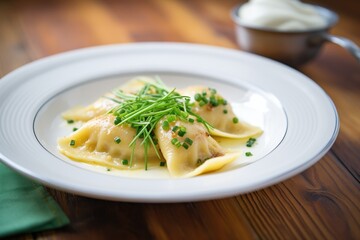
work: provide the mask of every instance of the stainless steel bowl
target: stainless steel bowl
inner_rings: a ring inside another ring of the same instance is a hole
[[[231,14],[233,20],[236,25],[235,27],[237,40],[240,47],[243,50],[257,54],[276,60],[295,67],[303,64],[314,58],[318,53],[324,43],[328,41],[338,44],[346,49],[360,62],[360,51],[358,46],[351,41],[345,38],[329,34],[329,30],[335,25],[338,20],[338,17],[336,13],[323,7],[313,5],[320,15],[324,17],[327,21],[327,25],[322,28],[305,31],[281,31],[269,28],[263,28],[250,26],[242,23],[238,13],[243,4],[234,7]]]

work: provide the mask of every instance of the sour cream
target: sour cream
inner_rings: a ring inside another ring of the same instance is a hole
[[[249,26],[267,28],[283,31],[301,31],[322,28],[326,26],[326,19],[318,13],[315,8],[311,5],[303,3],[297,0],[251,0],[244,4],[239,10],[239,17],[242,24]]]

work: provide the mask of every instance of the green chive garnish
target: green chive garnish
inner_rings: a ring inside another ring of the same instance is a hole
[[[162,167],[166,165],[166,162],[165,161],[161,161],[160,164],[161,168]]]
[[[245,154],[247,157],[252,156],[254,155],[250,152],[245,152]]]
[[[191,146],[193,142],[190,138],[185,138],[185,141],[184,142]]]
[[[227,108],[226,110],[225,108],[223,111],[224,114],[227,114],[228,112]]]
[[[121,141],[120,137],[115,137],[114,140],[115,143],[119,144]]]
[[[147,166],[148,157],[147,152],[151,146],[154,150],[158,158],[161,159],[161,154],[156,145],[157,141],[154,137],[154,131],[158,123],[161,121],[161,126],[165,131],[172,130],[177,133],[181,137],[186,134],[186,129],[174,128],[174,121],[185,122],[189,122],[194,121],[188,119],[198,119],[199,123],[203,124],[208,130],[211,128],[210,124],[192,111],[193,105],[189,96],[182,96],[174,89],[170,89],[157,77],[155,81],[150,83],[144,83],[144,86],[136,93],[126,93],[120,90],[114,90],[114,97],[108,98],[118,104],[108,112],[115,116],[114,125],[120,125],[125,124],[132,127],[137,132],[129,144],[131,151],[131,156],[128,162],[129,166],[132,166],[133,161],[135,154],[135,149],[141,145],[144,149],[144,154],[145,170]],[[198,93],[194,98],[206,104],[210,100]],[[172,144],[177,147],[181,147],[183,143],[178,140],[171,139]],[[191,144],[185,143],[189,146]]]
[[[219,105],[217,100],[216,100],[215,96],[211,96],[210,99],[210,104],[215,107]]]
[[[174,122],[176,120],[176,116],[174,115],[171,115],[167,116],[167,121],[170,122]]]
[[[126,159],[122,160],[122,165],[128,165],[128,161],[129,160]]]
[[[184,127],[180,127],[180,131],[179,129],[178,134],[181,138],[182,137],[186,134],[186,128]]]
[[[249,138],[247,142],[246,143],[247,148],[248,147],[252,147],[253,145],[256,141],[256,139],[254,138]]]
[[[239,119],[236,117],[234,117],[232,121],[233,121],[234,125],[235,124],[239,122]]]
[[[121,123],[121,118],[117,116],[114,121],[114,124],[117,125]]]
[[[182,146],[186,149],[190,148],[188,147],[190,146],[186,143],[183,143]]]
[[[180,147],[181,145],[180,141],[176,138],[173,138],[171,141],[172,144],[177,147]]]
[[[198,102],[202,99],[202,96],[198,93],[196,93],[194,97],[195,101],[199,101]]]
[[[180,114],[183,118],[187,118],[189,115],[189,113],[185,112],[180,112]]]
[[[168,121],[164,121],[162,124],[162,128],[166,131],[170,129],[169,128],[170,126]]]
[[[79,129],[75,127],[74,126],[73,131],[77,131]]]
[[[179,126],[174,126],[172,129],[173,132],[176,132],[179,128]]]
[[[70,146],[75,146],[75,140],[71,140],[70,142]]]
[[[211,107],[216,107],[220,105],[225,105],[228,103],[223,98],[217,95],[216,96],[217,92],[216,89],[210,88],[208,88],[209,94],[208,94],[207,90],[202,90],[202,93],[197,93],[194,95],[195,101],[197,101],[200,107],[201,107],[209,103]]]
[[[74,120],[71,119],[66,121],[68,122],[66,123],[70,124],[74,123]]]

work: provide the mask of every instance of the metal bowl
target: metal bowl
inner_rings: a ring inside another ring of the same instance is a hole
[[[327,41],[335,43],[345,48],[360,62],[360,51],[358,46],[350,40],[329,34],[329,30],[337,23],[338,17],[336,13],[328,9],[316,5],[312,5],[327,22],[327,25],[322,28],[308,30],[306,31],[282,31],[270,28],[265,28],[250,26],[242,23],[238,13],[243,4],[241,4],[232,9],[231,15],[235,25],[237,41],[241,49],[250,52],[270,58],[284,63],[288,65],[296,67],[306,63],[318,54],[323,44]]]

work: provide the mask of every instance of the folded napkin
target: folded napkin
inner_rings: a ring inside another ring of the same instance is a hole
[[[65,225],[69,223],[69,220],[62,210],[54,200],[42,186],[16,173],[1,163],[0,164],[0,237],[8,236],[14,234],[36,232],[49,229],[57,228]]]

